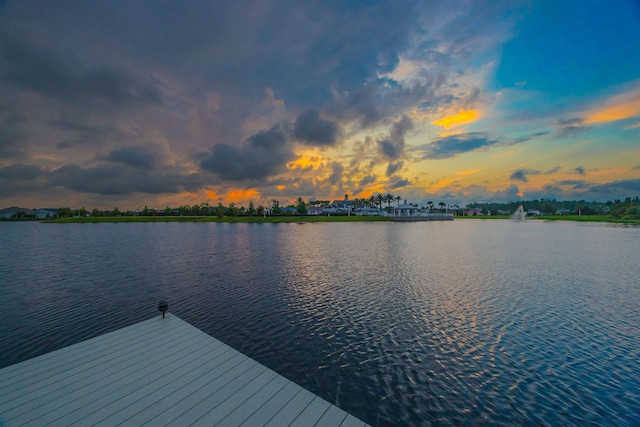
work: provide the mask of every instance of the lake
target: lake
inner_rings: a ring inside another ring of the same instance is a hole
[[[316,223],[292,224],[136,223],[72,224],[0,223],[0,368],[158,315],[157,302],[165,298],[176,315],[372,425],[640,425],[640,227],[583,223],[495,220],[458,220],[451,222],[405,223]]]

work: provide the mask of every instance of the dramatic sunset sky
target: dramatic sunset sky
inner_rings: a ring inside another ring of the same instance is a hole
[[[311,1],[26,1],[0,1],[0,207],[142,208],[201,203],[263,203],[277,198],[283,205],[301,196],[304,200],[367,197],[376,192],[389,192],[416,202],[466,203],[540,198],[605,200],[640,195],[640,4],[637,0],[583,1]]]

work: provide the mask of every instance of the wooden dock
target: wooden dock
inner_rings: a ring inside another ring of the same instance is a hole
[[[365,423],[171,314],[164,318],[158,317],[25,361],[0,370],[0,426],[118,426],[168,425],[177,426],[199,425],[246,426],[365,426]]]

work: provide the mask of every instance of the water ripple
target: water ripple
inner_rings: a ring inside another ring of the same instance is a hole
[[[5,309],[0,312],[0,366],[5,366],[154,316],[156,302],[168,298],[173,313],[373,425],[640,425],[640,285],[636,254],[640,253],[640,229],[560,223],[489,221],[457,221],[453,223],[379,224],[211,224],[205,223],[44,225],[0,223],[0,295]]]

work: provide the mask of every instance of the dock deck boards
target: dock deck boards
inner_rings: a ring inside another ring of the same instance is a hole
[[[255,426],[269,425],[332,426],[366,426],[365,423],[171,314],[165,318],[157,317],[5,368],[0,370],[0,427],[21,426],[98,426],[188,425]]]

